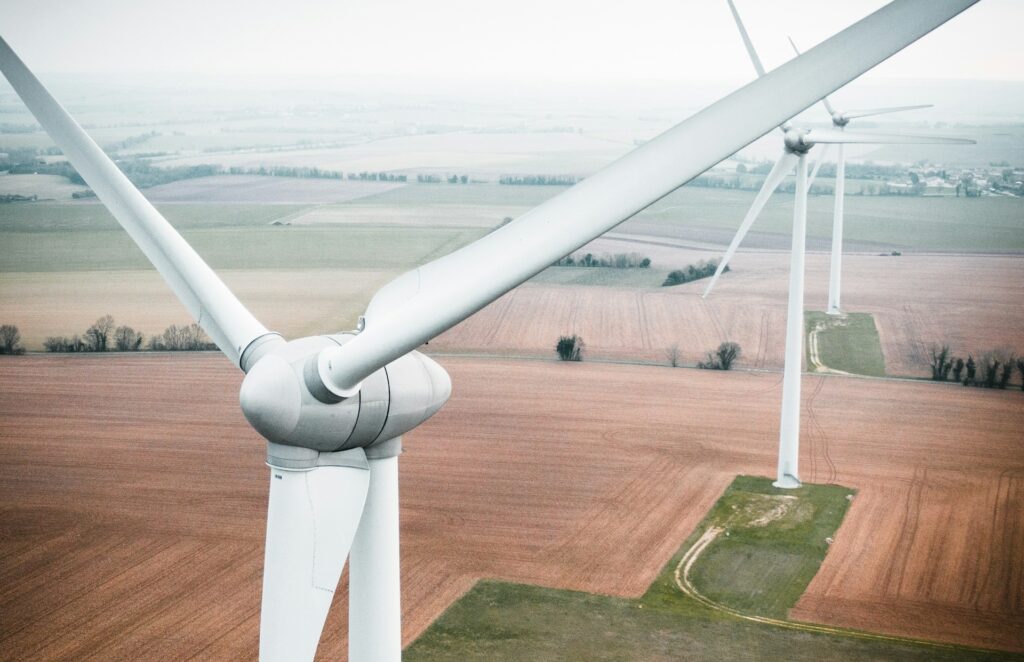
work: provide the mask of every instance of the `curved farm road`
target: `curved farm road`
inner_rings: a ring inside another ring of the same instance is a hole
[[[770,625],[793,630],[899,643],[922,645],[951,650],[976,650],[980,652],[989,652],[984,650],[927,640],[893,636],[848,629],[784,620],[747,614],[714,601],[700,593],[693,584],[689,575],[693,565],[706,548],[713,542],[724,529],[717,527],[710,527],[682,556],[674,571],[674,582],[681,592],[709,608],[743,620]]]
[[[809,334],[807,339],[809,359],[813,367],[813,371],[819,373],[827,373],[843,375],[850,375],[851,373],[831,368],[824,364],[821,359],[818,348],[818,335],[825,327],[824,323],[819,322]]]

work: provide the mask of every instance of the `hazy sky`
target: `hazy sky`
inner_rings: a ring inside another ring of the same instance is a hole
[[[753,75],[724,0],[637,0],[601,3],[590,0],[440,0],[332,0],[247,0],[239,4],[209,0],[2,0],[0,18],[3,35],[35,71],[70,73],[126,73],[291,74],[314,75],[373,74],[466,78],[535,79],[617,83],[634,79],[738,81]],[[965,78],[999,80],[1024,80],[1024,48],[1021,44],[1024,9],[1023,0],[985,0],[869,73],[870,78]],[[735,0],[768,69],[792,57],[786,38],[788,33],[806,49],[886,3],[881,0]]]

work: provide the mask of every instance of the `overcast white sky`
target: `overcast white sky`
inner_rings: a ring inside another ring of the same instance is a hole
[[[248,0],[238,3],[209,0],[4,0],[0,5],[0,23],[5,38],[35,71],[69,73],[160,73],[345,75],[350,74],[602,82],[615,83],[638,79],[674,81],[741,81],[754,76],[724,0],[636,0],[604,3],[591,0],[374,0]],[[1024,9],[1023,0],[985,0],[869,73],[869,78],[956,78],[1001,80],[1024,80],[1024,47],[1021,43]],[[735,0],[768,69],[790,58],[787,33],[806,49],[886,3],[882,0]]]

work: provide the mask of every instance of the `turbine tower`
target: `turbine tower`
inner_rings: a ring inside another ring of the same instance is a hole
[[[32,113],[225,355],[246,373],[239,396],[245,418],[267,441],[270,487],[260,629],[260,659],[267,661],[312,660],[346,557],[350,568],[349,655],[353,661],[392,662],[401,656],[397,461],[403,434],[431,417],[449,397],[452,382],[441,366],[414,350],[550,265],[618,224],[974,4],[978,0],[896,0],[810,51],[728,96],[507,225],[461,249],[396,278],[375,294],[355,332],[287,341],[258,322],[207,265],[44,88],[4,40],[0,40],[0,68]]]
[[[806,235],[806,213],[808,189],[813,176],[808,177],[806,158],[811,148],[817,144],[830,145],[860,144],[923,143],[962,144],[974,141],[928,136],[906,136],[887,134],[862,134],[832,129],[795,129],[787,122],[779,127],[783,134],[783,152],[767,176],[702,296],[707,297],[772,194],[786,176],[796,167],[796,183],[789,276],[782,403],[780,418],[779,452],[775,487],[796,488],[800,486],[799,462],[800,400],[804,335],[804,313],[803,309]],[[759,78],[765,77],[765,71],[732,0],[726,0]],[[821,163],[819,158],[815,168],[815,175]]]

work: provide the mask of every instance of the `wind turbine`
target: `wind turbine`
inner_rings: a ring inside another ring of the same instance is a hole
[[[415,349],[550,265],[613,227],[974,4],[978,0],[896,0],[803,55],[728,96],[498,230],[457,251],[398,277],[376,293],[355,332],[286,341],[254,318],[207,265],[64,110],[2,39],[0,43],[0,68],[29,109],[226,356],[246,373],[239,396],[244,416],[267,441],[270,488],[260,630],[260,657],[264,660],[312,660],[346,557],[350,567],[349,659],[388,661],[401,658],[397,459],[402,435],[432,416],[448,398],[452,384],[442,367]]]
[[[834,192],[834,211],[831,249],[828,305],[826,313],[830,315],[841,315],[840,297],[841,293],[841,273],[845,187],[845,147],[841,142],[837,147],[837,161],[836,180]],[[923,109],[933,107],[933,104],[840,111],[835,110],[827,96],[824,96],[822,102],[832,121],[834,127],[841,132],[854,119],[898,112]],[[801,54],[793,39],[788,39],[797,56]],[[824,152],[819,160],[819,166],[824,158]]]
[[[890,134],[861,134],[833,129],[795,129],[786,122],[779,127],[783,134],[783,152],[767,176],[702,296],[707,297],[771,195],[787,175],[796,167],[796,185],[790,262],[782,401],[780,419],[779,453],[775,486],[782,488],[800,487],[799,464],[800,399],[804,333],[804,286],[807,196],[809,185],[806,157],[811,148],[817,144],[830,145],[859,144],[924,143],[962,144],[974,141],[928,136],[905,136]],[[767,75],[732,0],[727,1],[759,79]],[[814,172],[822,162],[820,158]]]

